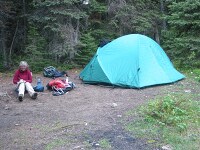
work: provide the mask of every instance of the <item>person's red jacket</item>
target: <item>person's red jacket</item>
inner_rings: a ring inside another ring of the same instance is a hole
[[[26,81],[27,82],[32,83],[32,75],[29,69],[25,70],[26,71],[21,71],[18,69],[15,73],[13,79],[13,83],[16,84],[17,84],[17,81],[18,83],[20,79],[22,79]]]

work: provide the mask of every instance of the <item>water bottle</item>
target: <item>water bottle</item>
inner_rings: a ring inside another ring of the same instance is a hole
[[[43,87],[42,82],[40,78],[37,78],[37,86],[34,87],[34,90],[38,92],[43,92],[44,90],[44,85]]]
[[[66,83],[68,83],[68,77],[66,77]]]
[[[41,84],[41,79],[39,77],[37,80],[37,85]]]

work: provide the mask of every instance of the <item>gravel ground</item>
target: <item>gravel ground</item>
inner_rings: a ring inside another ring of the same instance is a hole
[[[76,84],[76,88],[73,90],[61,96],[53,96],[51,92],[45,89],[44,92],[39,93],[37,100],[31,100],[27,93],[22,103],[17,100],[17,95],[14,91],[15,87],[12,83],[12,76],[0,74],[0,137],[0,149],[3,150],[54,150],[71,150],[75,149],[90,150],[90,149],[95,150],[107,149],[114,150],[139,150],[152,149],[152,145],[147,145],[144,140],[138,139],[128,133],[124,130],[120,120],[123,118],[125,112],[138,107],[138,106],[147,102],[156,96],[165,93],[182,91],[183,92],[198,92],[194,86],[189,84],[186,79],[173,84],[151,87],[143,89],[126,89],[84,84],[82,82],[78,77],[78,71],[74,70],[69,70],[69,80]],[[37,74],[39,75],[33,75],[34,80],[32,85],[36,85],[36,78],[41,77],[44,86],[52,79],[42,77],[44,76]],[[110,147],[102,148],[98,142],[102,139],[109,139]]]

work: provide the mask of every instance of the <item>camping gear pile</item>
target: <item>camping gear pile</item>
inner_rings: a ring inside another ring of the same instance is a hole
[[[59,72],[56,68],[52,66],[49,66],[45,68],[44,69],[43,75],[46,77],[53,78],[50,82],[46,85],[47,89],[52,91],[52,95],[57,96],[62,95],[75,88],[75,84],[73,82],[69,82],[68,80],[68,76],[67,72],[63,71]],[[63,77],[66,76],[66,77],[65,81],[64,79],[57,78],[59,77]]]
[[[48,87],[46,88],[52,91],[52,95],[57,96],[65,94],[66,92],[70,91],[75,88],[75,84],[73,82],[69,82],[68,80],[68,76],[66,79],[67,80],[63,80],[58,78],[54,79],[48,83],[46,87]]]
[[[44,77],[48,77],[53,79],[46,85],[46,86],[48,90],[52,91],[52,95],[55,96],[57,96],[62,95],[75,88],[75,84],[73,82],[69,81],[68,80],[68,76],[67,72],[63,71],[58,71],[55,67],[51,66],[45,67],[43,73]],[[36,91],[34,92],[42,92],[44,91],[44,87],[40,78],[38,78],[37,81],[37,85],[34,87],[32,88]],[[58,77],[66,77],[65,79],[61,79]]]

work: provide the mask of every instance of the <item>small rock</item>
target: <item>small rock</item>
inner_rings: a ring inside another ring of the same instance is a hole
[[[117,115],[117,117],[121,118],[123,116],[121,115]]]
[[[8,107],[3,108],[6,110],[7,110],[11,109]]]
[[[93,143],[92,146],[95,147],[99,147],[101,145],[98,143]]]
[[[185,90],[186,93],[191,93],[191,90]]]
[[[76,146],[72,149],[77,149],[81,148],[81,146]]]
[[[15,124],[15,126],[20,126],[20,124]]]
[[[119,105],[115,104],[117,103],[112,103],[112,106],[110,107],[114,107],[113,108]]]
[[[78,149],[84,150],[84,146],[82,145],[80,146],[75,146],[73,149],[73,150]]]
[[[162,150],[172,150],[172,147],[169,145],[164,145],[166,146],[162,146]]]

